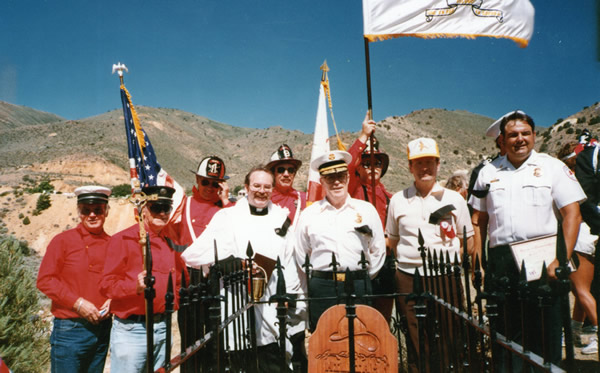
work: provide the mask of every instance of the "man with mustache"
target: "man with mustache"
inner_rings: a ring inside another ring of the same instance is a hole
[[[227,182],[226,169],[223,160],[217,156],[211,155],[201,160],[195,173],[196,183],[192,191],[193,195],[184,197],[180,205],[175,211],[167,228],[167,236],[175,241],[177,245],[185,246],[181,251],[199,237],[206,228],[215,213],[222,209],[234,205],[228,200],[229,190]]]
[[[392,194],[387,191],[381,180],[388,168],[389,162],[389,156],[380,150],[379,143],[374,134],[376,124],[367,114],[363,120],[361,133],[348,151],[352,155],[352,160],[348,166],[349,182],[348,190],[351,197],[371,202],[373,198],[372,185],[372,171],[375,179],[375,206],[385,230],[386,219],[389,202]],[[373,279],[373,294],[389,294],[395,292],[394,283],[395,263],[391,256],[390,251],[386,247],[386,260],[382,269],[377,277]],[[393,298],[378,297],[374,299],[374,306],[390,323],[393,304]],[[373,136],[373,151],[371,150],[369,137]],[[372,159],[375,164],[371,165]]]
[[[368,303],[360,299],[362,295],[371,294],[370,279],[376,276],[383,265],[385,257],[385,242],[382,224],[376,210],[370,203],[350,197],[348,190],[348,165],[351,161],[351,155],[344,151],[330,151],[313,160],[310,167],[320,173],[320,181],[326,192],[325,198],[312,204],[302,212],[295,231],[296,239],[295,251],[296,261],[302,266],[308,254],[312,267],[308,289],[311,298],[326,297],[333,297],[343,293],[346,271],[347,269],[353,277],[355,290],[359,303]],[[338,303],[336,299],[310,301],[310,329],[314,330],[321,315],[327,308]],[[368,263],[365,271],[360,262],[363,251]],[[331,265],[333,254],[338,265],[337,270],[334,274]]]
[[[518,287],[520,269],[515,261],[509,244],[557,233],[558,219],[562,219],[562,229],[567,252],[567,259],[571,258],[578,234],[581,221],[579,203],[585,200],[585,195],[576,178],[564,163],[546,154],[535,152],[535,127],[532,117],[521,111],[515,111],[503,117],[500,124],[500,140],[507,154],[482,167],[476,182],[470,201],[474,209],[472,218],[473,224],[481,237],[480,243],[485,243],[489,231],[488,264],[485,275],[485,281],[491,291],[506,291],[506,286],[494,281],[506,275],[514,288]],[[539,309],[535,303],[525,302],[524,309],[525,320],[521,320],[521,312],[512,312],[507,315],[507,337],[519,343],[524,339],[529,342],[523,347],[541,356],[544,342],[549,350],[549,361],[556,364],[561,360],[561,339],[560,304],[557,289],[556,272],[558,260],[547,264],[547,272],[553,292],[551,304],[544,310],[546,316],[541,319]],[[515,294],[509,294],[506,299],[508,309],[518,309],[522,306]],[[503,330],[504,307],[499,305],[499,330]],[[518,371],[522,361],[513,361],[512,370]],[[541,344],[542,330],[546,340]],[[523,324],[525,336],[520,333]],[[540,324],[543,318],[546,325]],[[499,366],[498,371],[506,368]]]
[[[104,368],[109,342],[111,325],[109,297],[102,295],[98,286],[107,254],[107,249],[110,238],[104,231],[105,220],[108,215],[108,200],[111,190],[100,186],[86,186],[75,189],[77,200],[77,209],[81,222],[77,227],[59,234],[50,242],[39,269],[37,287],[52,300],[53,328],[50,339],[51,347],[51,372],[78,372],[101,373]]]
[[[302,210],[306,207],[306,192],[297,191],[293,187],[295,176],[302,164],[301,161],[293,157],[292,149],[286,144],[282,144],[272,155],[269,162],[266,166],[275,175],[275,186],[270,200],[275,204],[288,209],[291,224],[294,223]]]
[[[414,274],[417,270],[421,276],[425,275],[418,241],[419,231],[423,234],[425,249],[437,252],[437,257],[448,252],[451,259],[462,254],[463,240],[468,239],[468,249],[472,248],[473,230],[466,201],[458,192],[444,188],[436,181],[440,166],[440,154],[436,141],[430,138],[419,138],[409,142],[407,148],[409,169],[414,179],[413,185],[393,196],[390,203],[386,227],[388,246],[395,251],[398,265],[395,284],[398,293],[409,293],[413,291]],[[407,316],[408,336],[407,341],[409,369],[412,373],[418,371],[416,364],[420,353],[427,353],[419,350],[418,325],[414,307],[415,301],[406,301],[406,296],[398,296],[396,304],[402,314]],[[462,302],[462,288],[453,287],[452,294],[456,294],[454,306],[459,307]],[[450,286],[449,281],[444,281],[444,285],[448,290]],[[463,227],[466,227],[466,237],[463,236]]]
[[[115,314],[111,336],[111,373],[125,373],[144,372],[148,363],[146,344],[146,315],[144,291],[145,287],[144,279],[146,275],[140,242],[140,227],[138,223],[116,234],[111,238],[99,290],[102,294],[112,299],[111,310]],[[166,346],[166,318],[171,315],[165,312],[165,298],[169,276],[174,282],[174,310],[178,309],[181,275],[185,268],[181,254],[171,249],[166,239],[164,229],[167,224],[172,207],[172,199],[175,189],[164,186],[151,186],[142,188],[143,193],[156,199],[147,201],[142,210],[144,228],[148,234],[152,258],[152,276],[155,276],[153,307],[154,314],[147,316],[153,318],[154,323],[153,370],[159,369],[165,362],[165,349],[172,346]]]

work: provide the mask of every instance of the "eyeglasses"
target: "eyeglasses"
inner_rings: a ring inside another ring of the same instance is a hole
[[[158,203],[151,203],[153,204],[149,204],[149,210],[153,213],[158,215],[159,214],[163,213],[163,212],[167,214],[171,212],[172,208],[172,206],[168,204]]]
[[[371,167],[371,165],[370,161],[365,161],[367,162],[362,162],[361,165],[363,168],[367,169]],[[381,160],[376,160],[375,163],[375,167],[382,167],[383,163]]]
[[[347,172],[340,172],[342,173],[337,173],[325,175],[322,176],[325,181],[329,184],[334,184],[337,180],[341,183],[345,183],[348,175]]]
[[[82,207],[80,210],[80,214],[87,216],[88,216],[93,212],[96,216],[103,215],[105,214],[106,210],[106,208],[104,207],[98,207],[91,209],[87,207]]]
[[[295,174],[296,172],[296,168],[294,167],[286,167],[288,168],[282,167],[277,167],[276,172],[282,174],[287,170],[288,173],[291,174]]]
[[[201,183],[201,185],[205,187],[210,185],[211,183],[211,181],[206,179],[202,179],[200,183]],[[217,188],[221,187],[217,181],[212,181],[212,186],[212,187]]]

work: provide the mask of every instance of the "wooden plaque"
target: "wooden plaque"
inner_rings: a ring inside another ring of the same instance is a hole
[[[378,311],[371,307],[363,305],[356,305],[356,312],[357,316],[354,320],[355,348],[355,364],[356,372],[398,372],[398,344],[385,319]],[[312,373],[333,372],[349,372],[349,350],[348,321],[346,314],[345,305],[336,305],[326,310],[320,318],[316,330],[309,339],[308,354],[308,371]]]

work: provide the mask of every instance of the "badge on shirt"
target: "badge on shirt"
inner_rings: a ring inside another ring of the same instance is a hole
[[[356,220],[356,223],[361,223],[362,221],[362,217],[358,212],[357,215],[355,222]]]
[[[541,168],[537,167],[533,170],[533,176],[537,177],[541,177],[542,176],[542,172]]]
[[[568,177],[574,181],[577,181],[575,174],[568,168],[569,167],[565,165],[563,166],[563,170],[567,175]]]

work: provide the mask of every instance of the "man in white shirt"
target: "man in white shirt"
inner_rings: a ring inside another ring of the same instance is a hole
[[[467,239],[467,247],[472,249],[473,229],[467,204],[463,197],[458,192],[444,188],[436,181],[440,166],[440,156],[437,143],[432,138],[419,138],[408,143],[408,159],[410,171],[414,178],[414,183],[408,188],[395,194],[390,201],[386,226],[389,247],[396,252],[398,267],[396,274],[396,291],[400,293],[413,293],[413,277],[416,270],[423,276],[424,272],[418,238],[420,231],[424,239],[425,249],[437,252],[438,259],[447,252],[451,259],[462,257],[463,240]],[[408,303],[405,296],[397,297],[397,305],[401,314],[406,315],[408,326],[408,336],[407,341],[409,369],[416,372],[419,353],[418,332],[417,320],[414,308],[414,301]],[[452,293],[457,295],[454,306],[460,307],[462,300],[462,288],[445,281],[443,286],[453,289]],[[463,228],[466,228],[467,237],[463,237]]]
[[[503,117],[500,126],[500,140],[506,151],[506,155],[499,158],[482,168],[477,179],[470,202],[474,210],[472,219],[476,234],[482,238],[478,242],[485,243],[489,231],[488,265],[486,269],[486,284],[490,286],[490,290],[507,291],[504,286],[500,288],[496,280],[504,276],[508,277],[513,289],[518,289],[519,271],[508,244],[557,233],[558,219],[562,220],[562,229],[567,251],[567,259],[571,258],[581,222],[579,203],[585,200],[585,195],[573,174],[564,163],[546,154],[538,153],[533,150],[536,138],[534,120],[522,111],[517,111]],[[561,330],[559,297],[553,294],[553,302],[546,310],[546,326],[541,325],[540,311],[535,303],[525,303],[525,319],[522,324],[520,311],[507,314],[507,337],[519,343],[522,341],[521,326],[525,327],[525,340],[530,342],[525,347],[541,356],[544,343],[548,345],[551,363],[559,363],[561,358]],[[519,311],[520,303],[516,295],[508,295],[506,309]],[[558,260],[547,264],[547,275],[552,280],[556,280],[555,270],[558,266]],[[499,323],[505,318],[504,307],[499,307]],[[544,329],[545,341],[540,340]],[[555,287],[556,283],[552,281],[550,286]]]
[[[274,186],[274,177],[270,170],[263,166],[256,166],[246,175],[245,182],[247,197],[237,202],[235,206],[218,211],[202,234],[181,256],[188,265],[194,267],[206,267],[214,263],[214,246],[216,241],[219,258],[224,259],[231,255],[236,258],[245,259],[247,247],[250,243],[255,254],[261,254],[263,262],[269,262],[272,270],[276,260],[280,257],[288,293],[301,293],[292,247],[288,245],[288,210],[272,203],[270,199]],[[279,371],[279,359],[278,350],[279,330],[276,307],[276,303],[256,305],[256,329],[259,358],[259,371],[264,372]],[[267,301],[276,293],[277,271],[273,270],[268,276],[266,290],[260,301]],[[288,335],[292,335],[305,329],[303,325],[288,325]],[[291,346],[288,341],[286,346],[291,354]],[[255,263],[259,262],[255,255]],[[231,342],[229,348],[234,348]]]
[[[320,172],[320,181],[326,192],[326,197],[306,208],[301,214],[296,230],[296,244],[295,249],[296,261],[302,266],[308,254],[312,267],[308,288],[308,292],[311,298],[322,297],[334,297],[343,294],[346,270],[350,271],[354,280],[355,291],[360,303],[360,296],[371,292],[370,279],[376,275],[383,265],[386,251],[384,235],[381,221],[375,208],[368,202],[351,198],[348,193],[348,164],[352,159],[350,154],[344,151],[330,151],[312,161],[311,168]],[[310,302],[310,328],[314,330],[321,315],[326,309],[340,302],[333,300],[316,300]],[[365,271],[360,261],[363,252],[367,261]],[[334,273],[332,265],[332,253],[338,265]]]

